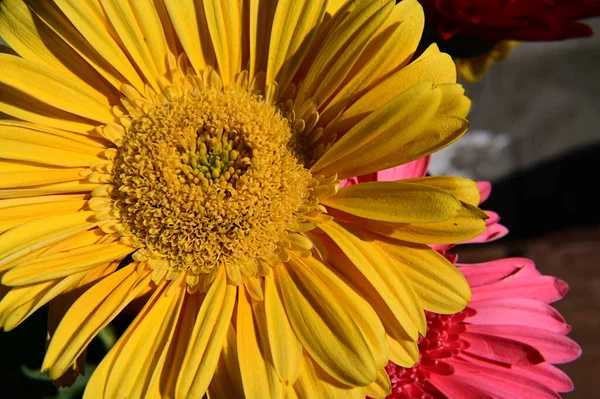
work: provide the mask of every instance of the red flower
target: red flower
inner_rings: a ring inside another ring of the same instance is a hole
[[[427,22],[436,26],[443,39],[447,40],[458,33],[484,39],[496,40],[552,41],[578,37],[592,36],[593,32],[591,28],[578,20],[600,15],[600,0],[419,0],[424,8]]]

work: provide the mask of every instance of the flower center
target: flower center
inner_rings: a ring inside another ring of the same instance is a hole
[[[179,97],[161,101],[131,123],[122,139],[113,165],[110,195],[115,213],[125,231],[144,258],[166,270],[206,274],[218,266],[236,264],[241,268],[278,255],[280,239],[298,224],[297,213],[310,198],[316,185],[311,174],[295,156],[295,133],[276,107],[265,102],[261,97],[234,85],[224,89],[201,85]]]

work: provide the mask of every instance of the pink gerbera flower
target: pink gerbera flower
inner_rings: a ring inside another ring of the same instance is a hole
[[[581,349],[575,342],[566,336],[570,328],[558,312],[548,304],[561,299],[567,291],[567,285],[562,281],[553,277],[542,275],[528,259],[513,258],[472,265],[457,265],[468,281],[472,289],[472,300],[464,311],[451,315],[443,315],[427,312],[427,334],[419,341],[420,361],[412,368],[402,368],[389,362],[387,369],[393,388],[390,397],[394,399],[427,398],[471,399],[490,398],[506,399],[523,398],[539,399],[559,397],[557,393],[571,391],[573,386],[569,377],[553,365],[572,361],[580,355]]]

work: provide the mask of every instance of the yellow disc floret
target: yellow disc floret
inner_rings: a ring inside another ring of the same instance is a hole
[[[167,269],[203,274],[220,265],[242,265],[273,257],[280,252],[280,238],[298,224],[297,214],[309,200],[315,184],[310,173],[299,161],[294,151],[295,139],[290,124],[273,105],[266,103],[263,98],[235,85],[224,89],[206,86],[173,100],[163,101],[132,122],[123,138],[113,163],[111,199],[120,223],[143,257],[168,263]]]

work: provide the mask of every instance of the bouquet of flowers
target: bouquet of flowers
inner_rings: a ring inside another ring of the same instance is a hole
[[[550,304],[566,295],[567,283],[538,271],[532,260],[509,257],[476,264],[461,263],[454,246],[467,243],[484,245],[509,233],[496,213],[479,209],[491,192],[490,184],[456,176],[429,176],[429,155],[451,145],[468,131],[471,102],[457,79],[476,81],[498,59],[506,58],[518,40],[559,40],[593,34],[579,19],[600,14],[597,0],[294,0],[1,0],[0,9],[0,113],[0,329],[10,332],[41,309],[48,307],[46,352],[37,377],[51,380],[65,399],[84,389],[83,398],[405,398],[553,398],[574,388],[568,376],[554,365],[576,360],[582,349],[567,336],[571,327]],[[97,335],[109,351],[98,356]]]

